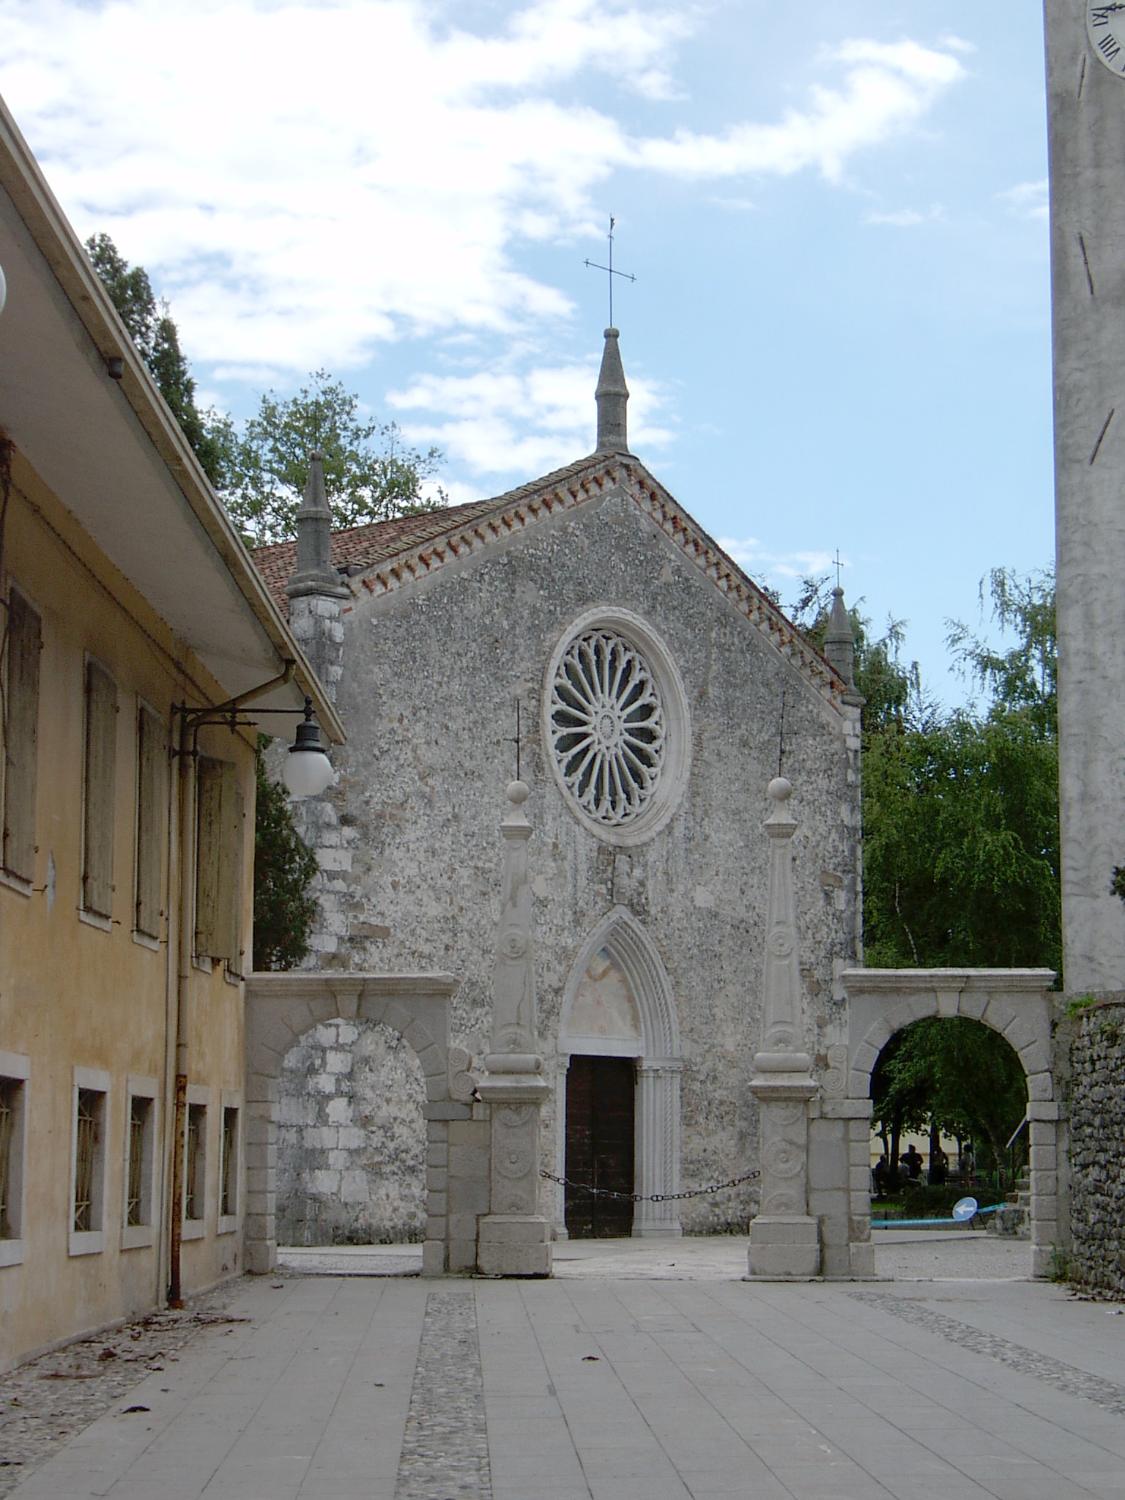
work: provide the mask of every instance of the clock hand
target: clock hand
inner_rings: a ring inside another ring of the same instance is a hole
[[[1125,0],[1114,0],[1114,3],[1108,3],[1091,7],[1091,13],[1095,15],[1107,16],[1111,14],[1125,10]]]

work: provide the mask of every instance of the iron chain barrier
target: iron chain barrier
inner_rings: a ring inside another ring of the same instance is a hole
[[[635,1203],[646,1202],[658,1203],[682,1200],[719,1192],[759,1178],[761,1172],[755,1171],[704,1187],[672,1193],[644,1195],[601,1188],[573,1181],[541,1169],[540,1176],[556,1184],[595,1196],[631,1201]]]

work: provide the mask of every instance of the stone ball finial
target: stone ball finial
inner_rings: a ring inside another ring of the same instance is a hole
[[[767,793],[770,798],[778,802],[784,802],[791,796],[792,786],[789,780],[781,775],[771,780],[767,788]]]
[[[529,798],[530,789],[526,783],[521,780],[513,780],[506,789],[506,796],[513,805],[519,807]]]

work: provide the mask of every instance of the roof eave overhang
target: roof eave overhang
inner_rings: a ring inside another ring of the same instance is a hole
[[[290,680],[257,702],[262,728],[280,734],[289,720],[269,720],[269,708],[292,710],[308,695],[326,735],[337,744],[346,737],[337,713],[285,621],[150,375],[6,107],[0,100],[0,258],[8,283],[8,303],[0,319],[0,427],[111,562],[152,605],[182,642],[195,653],[228,696],[237,696],[278,675],[287,661],[295,663]],[[122,360],[119,381],[106,372],[110,357]]]

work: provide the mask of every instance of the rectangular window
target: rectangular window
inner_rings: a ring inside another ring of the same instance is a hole
[[[195,955],[225,960],[232,971],[241,972],[242,862],[244,818],[244,801],[237,767],[231,763],[204,757],[199,760],[197,787],[197,842]]]
[[[5,727],[2,763],[2,862],[5,873],[30,885],[34,878],[40,653],[42,641],[40,616],[14,587],[8,597],[6,658],[2,663],[5,700]]]
[[[74,1094],[72,1150],[72,1212],[69,1250],[72,1255],[101,1252],[104,1248],[104,1194],[109,1080],[108,1075],[97,1070],[75,1067],[74,1072]]]
[[[183,1238],[199,1238],[204,1232],[207,1174],[207,1135],[209,1090],[196,1086],[189,1086],[185,1126],[184,1163]]]
[[[145,1139],[151,1114],[152,1100],[140,1096],[133,1096],[130,1101],[126,1216],[126,1224],[133,1227],[141,1225],[144,1221],[143,1168]]]
[[[124,1219],[122,1245],[126,1249],[150,1246],[154,1241],[155,1220],[154,1199],[157,1087],[154,1079],[129,1077],[127,1089],[127,1111],[124,1172],[125,1188]]]
[[[83,824],[82,911],[109,921],[112,914],[112,898],[117,692],[114,682],[99,664],[86,661],[86,691]]]
[[[164,830],[167,824],[166,793],[166,769],[167,759],[165,729],[159,717],[144,705],[139,705],[137,720],[137,782],[135,884],[134,893],[134,932],[158,940],[161,929],[161,888],[164,848]]]
[[[233,1232],[236,1228],[239,1205],[239,1170],[240,1166],[239,1133],[240,1109],[237,1102],[227,1102],[233,1097],[224,1093],[223,1097],[220,1172],[219,1233]]]
[[[23,1262],[23,1194],[26,1132],[25,1125],[29,1071],[29,1060],[22,1055],[0,1052],[0,1267]]]

